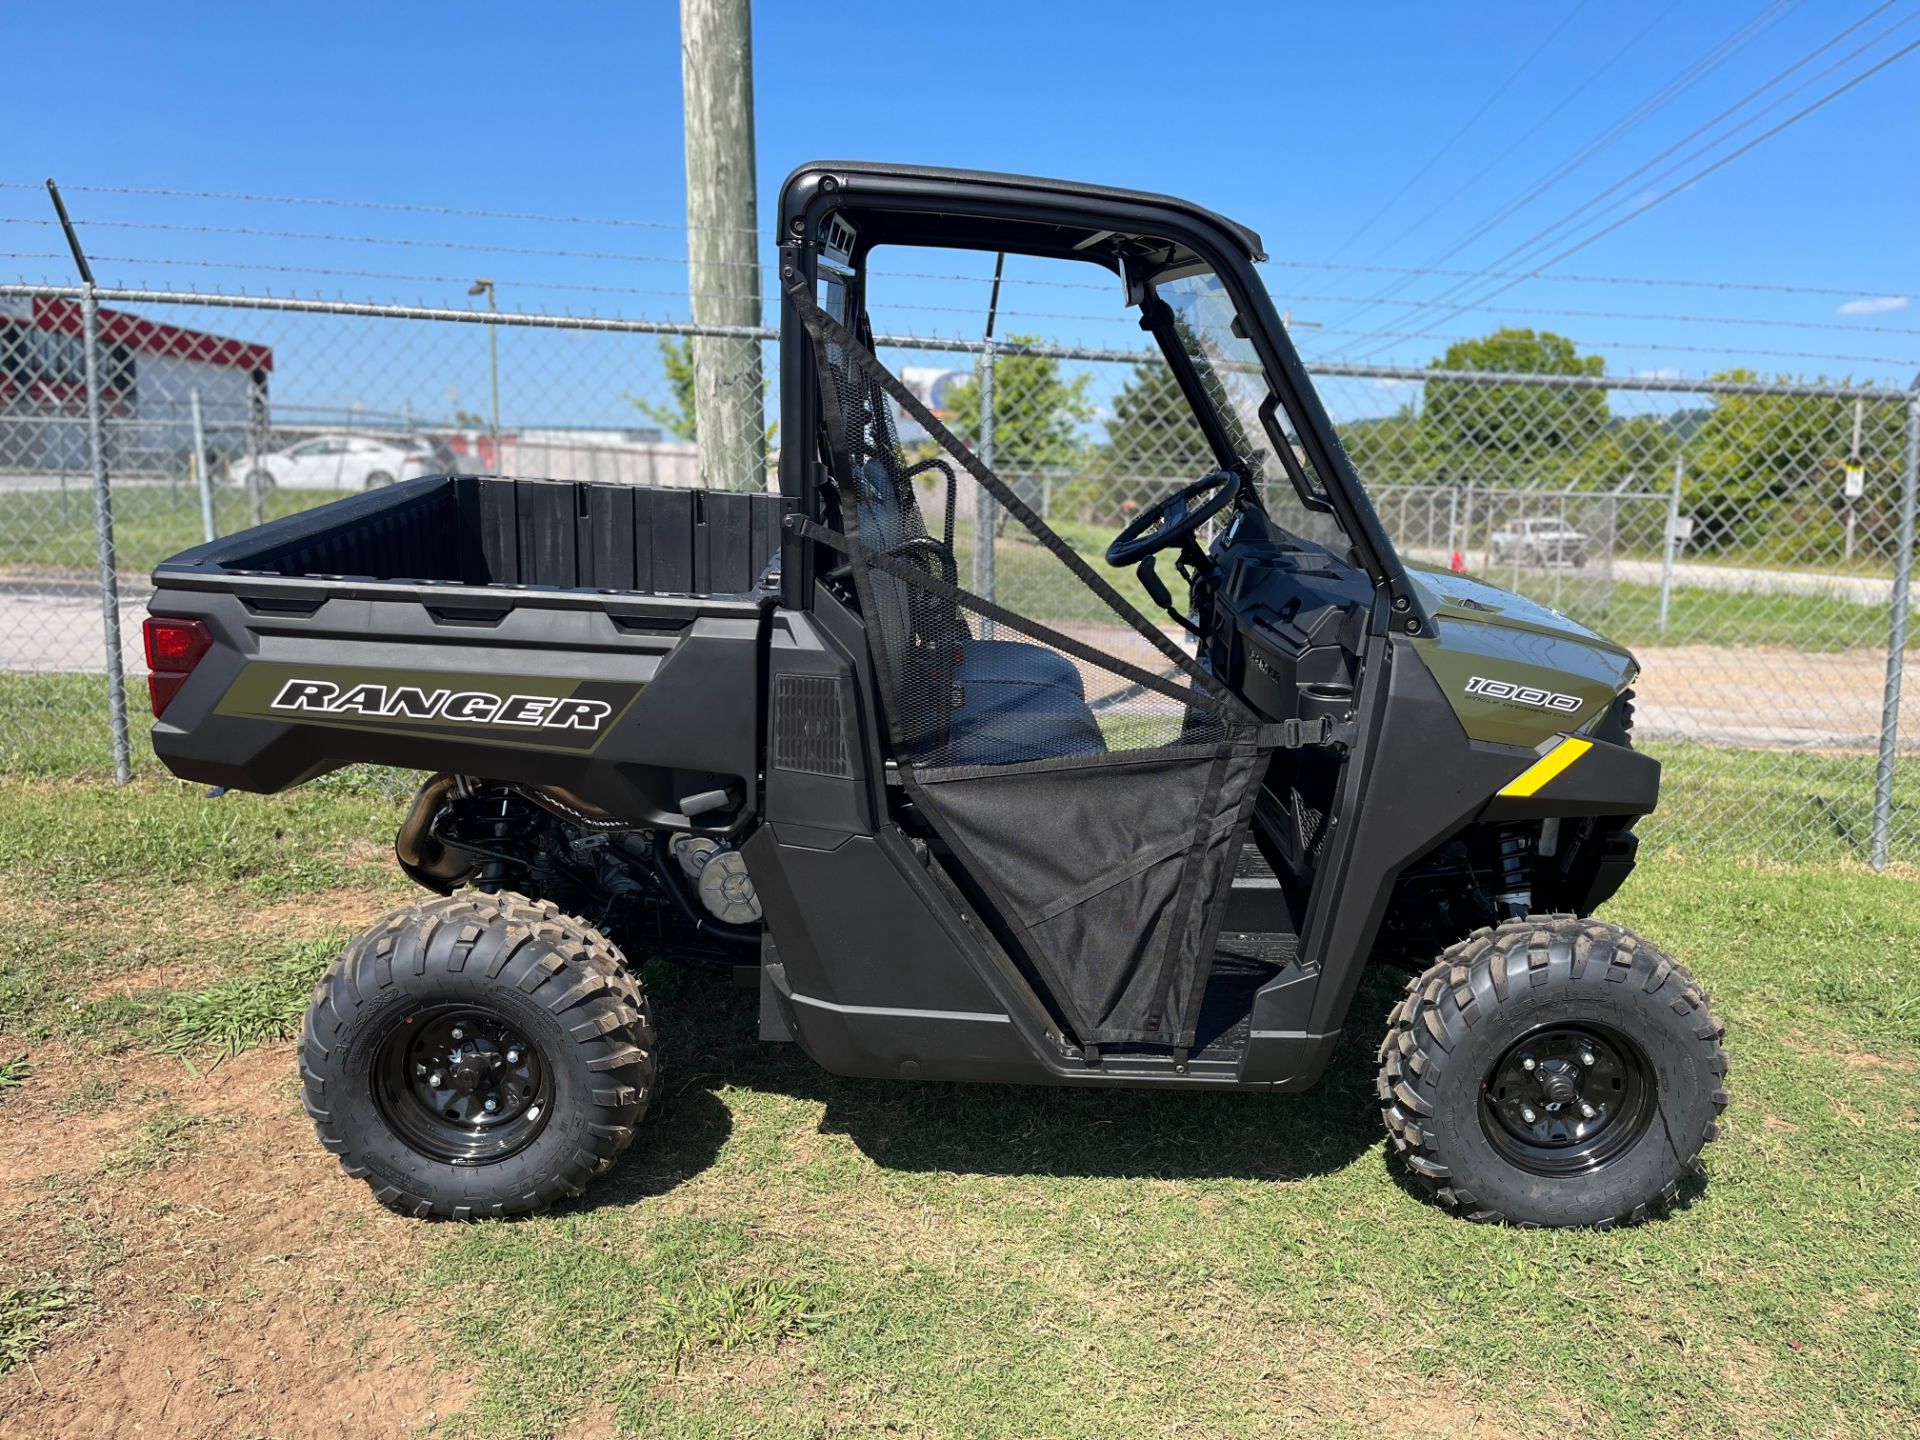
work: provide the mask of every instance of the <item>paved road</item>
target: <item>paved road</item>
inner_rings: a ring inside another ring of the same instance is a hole
[[[1675,588],[1691,588],[1761,595],[1794,594],[1824,595],[1882,609],[1891,603],[1891,579],[1800,571],[1789,571],[1680,561],[1674,567]],[[1657,587],[1661,582],[1663,565],[1657,560],[1613,559],[1610,572],[1616,581]],[[1550,593],[1551,587],[1539,578],[1556,572],[1522,569],[1519,588],[1538,594]],[[1450,559],[1444,551],[1420,549],[1406,552],[1406,559],[1445,566]],[[1513,570],[1497,565],[1475,572],[1491,582],[1512,588]],[[1570,567],[1558,572],[1569,579],[1604,573],[1598,561],[1578,571]]]
[[[0,673],[104,673],[103,617],[95,579],[24,576],[0,579]],[[145,669],[140,629],[150,588],[144,579],[134,583],[124,579],[120,605],[123,661],[129,671]]]
[[[92,480],[91,471],[70,471],[63,474],[0,474],[0,494],[13,493],[25,494],[57,492],[64,488],[70,495],[87,496],[91,494]],[[180,484],[184,486],[186,482],[166,477],[117,475],[112,478],[112,485],[116,489],[132,486],[156,486]]]

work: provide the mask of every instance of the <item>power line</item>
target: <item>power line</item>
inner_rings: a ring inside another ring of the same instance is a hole
[[[1445,157],[1464,136],[1521,77],[1585,7],[1587,0],[1577,0],[1572,8],[1522,62],[1417,170],[1343,242],[1336,249],[1344,251],[1377,222]]]
[[[1889,8],[1894,0],[1886,0],[1782,70],[1630,172],[1490,262],[1497,267],[1548,245],[1550,236],[1575,222],[1580,215],[1618,192],[1671,155],[1734,114]],[[1652,177],[1654,184],[1703,156],[1821,78],[1846,65],[1916,18],[1911,14],[1776,99],[1772,105]],[[1473,288],[1473,281],[1463,281],[1448,287],[1433,299],[1444,300]]]
[[[1561,113],[1621,58],[1678,8],[1685,0],[1674,0],[1614,52],[1556,104],[1470,177],[1457,186],[1419,218],[1373,252],[1367,259],[1372,260],[1388,252],[1409,235],[1418,231],[1491,172],[1517,149]]]
[[[1429,263],[1443,263],[1527,206],[1705,78],[1776,19],[1790,0],[1775,0],[1766,10],[1744,23],[1587,144],[1469,232],[1453,241]],[[1397,294],[1406,288],[1405,282],[1383,288],[1382,297]],[[1366,313],[1363,309],[1338,318],[1347,323]]]
[[[1477,297],[1475,305],[1482,305],[1619,229],[1796,124],[1920,47],[1920,41],[1912,41],[1748,142],[1689,176],[1678,184],[1656,195],[1617,220],[1568,247],[1523,276],[1506,282],[1490,294]],[[1458,314],[1471,307],[1463,306],[1450,313]]]

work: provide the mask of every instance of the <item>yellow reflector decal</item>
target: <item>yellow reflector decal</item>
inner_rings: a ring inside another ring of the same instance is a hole
[[[1535,794],[1592,748],[1592,742],[1576,737],[1567,737],[1497,793],[1503,797],[1528,797]]]

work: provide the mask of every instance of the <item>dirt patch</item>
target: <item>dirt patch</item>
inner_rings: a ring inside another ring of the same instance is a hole
[[[1494,1400],[1480,1401],[1442,1383],[1421,1379],[1402,1370],[1388,1353],[1302,1328],[1281,1330],[1266,1323],[1245,1324],[1243,1316],[1219,1344],[1220,1365],[1242,1375],[1257,1375],[1272,1407],[1272,1416],[1287,1432],[1325,1426],[1328,1420],[1344,1421],[1358,1431],[1389,1440],[1540,1440],[1568,1433],[1596,1433],[1595,1419],[1574,1402],[1529,1400],[1525,1420]]]
[[[1911,1071],[1914,1067],[1912,1062],[1887,1057],[1867,1052],[1842,1052],[1836,1057],[1849,1068],[1875,1070]]]
[[[45,1350],[0,1379],[0,1437],[91,1436],[399,1436],[420,1433],[465,1403],[463,1383],[434,1370],[418,1314],[404,1297],[427,1238],[422,1228],[386,1213],[316,1145],[298,1105],[289,1044],[244,1054],[195,1077],[174,1061],[129,1062],[145,1081],[146,1103],[85,1118],[83,1143],[74,1144],[74,1118],[59,1114],[55,1092],[75,1062],[57,1059],[35,1073],[19,1111],[8,1105],[10,1151],[58,1155],[35,1162],[40,1182],[0,1230],[0,1264],[22,1271],[42,1269],[54,1255],[74,1271],[63,1277],[83,1298],[74,1318]],[[165,1114],[215,1122],[192,1127],[190,1152],[163,1154],[148,1168],[116,1167],[108,1158],[146,1124]]]
[[[135,995],[154,990],[198,989],[227,973],[229,957],[258,949],[263,943],[286,944],[360,930],[397,905],[406,892],[389,887],[355,885],[261,905],[237,898],[229,889],[201,893],[188,888],[176,896],[166,944],[152,945],[152,919],[110,893],[109,886],[86,898],[52,901],[52,915],[41,912],[36,922],[98,937],[97,967],[110,970],[89,982],[80,994],[92,1001]],[[28,918],[25,904],[0,894],[0,923]],[[195,937],[184,953],[167,953],[180,948],[178,936]]]
[[[159,1094],[174,1077],[186,1078],[179,1060],[155,1056],[82,1058],[48,1045],[32,1050],[27,1080],[0,1099],[0,1119],[5,1125],[5,1144],[0,1146],[0,1195],[11,1201],[38,1183],[62,1176],[82,1176],[99,1167],[140,1126],[147,1107],[135,1102],[76,1112],[70,1100],[96,1081],[107,1080],[117,1093]],[[0,1242],[0,1254],[11,1248]]]
[[[198,986],[208,978],[211,972],[207,963],[179,961],[140,966],[98,980],[86,987],[82,993],[87,1000],[96,1000],[131,996],[151,991],[189,989]]]
[[[388,886],[346,887],[291,899],[263,907],[251,918],[250,927],[312,935],[341,930],[359,932],[411,896],[419,896],[417,887],[399,888]]]
[[[1779,646],[1726,647],[1694,645],[1639,647],[1635,652],[1644,670],[1636,683],[1636,735],[1646,738],[1687,739],[1710,743],[1860,751],[1878,744],[1887,660],[1883,648],[1813,654]],[[1909,692],[1903,698],[1900,716],[1902,737],[1920,732],[1920,694]]]

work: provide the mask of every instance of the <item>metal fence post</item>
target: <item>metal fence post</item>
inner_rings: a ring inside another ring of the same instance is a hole
[[[995,533],[997,505],[991,493],[983,486],[976,485],[975,583],[978,594],[989,600],[995,599]],[[980,394],[980,429],[979,442],[981,463],[991,471],[994,464],[995,438],[994,380],[995,368],[995,346],[990,336],[981,355],[979,390]],[[983,638],[991,638],[991,620],[981,620]]]
[[[131,777],[124,669],[121,650],[120,620],[111,498],[105,449],[103,394],[104,377],[100,360],[98,299],[93,285],[88,283],[83,292],[84,352],[88,437],[92,471],[112,750],[116,783],[126,784]]]
[[[1684,470],[1683,450],[1676,449],[1663,552],[1662,574],[1658,613],[1658,630],[1665,635],[1669,624],[1670,602],[1674,573],[1681,511]]]
[[[1889,645],[1871,833],[1871,866],[1877,870],[1884,869],[1888,859],[1902,683],[1910,604],[1911,574],[1915,541],[1916,505],[1920,498],[1920,376],[1916,380],[1908,408],[1905,465],[1901,492],[1892,595]]]
[[[211,471],[205,437],[201,396],[198,388],[192,388],[189,393],[192,439],[194,450],[194,469],[197,480],[202,517],[204,540],[211,543],[216,537],[216,531]]]

